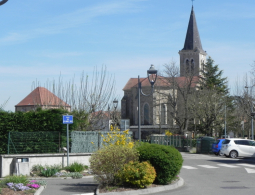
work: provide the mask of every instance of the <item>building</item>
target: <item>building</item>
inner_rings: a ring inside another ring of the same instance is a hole
[[[47,109],[54,109],[61,108],[65,109],[69,111],[71,110],[71,106],[69,105],[54,94],[47,89],[43,87],[38,87],[35,89],[20,102],[16,105],[15,106],[15,112],[19,111],[24,112],[28,111],[35,110],[38,108]]]
[[[155,88],[155,92],[150,96],[141,96],[141,129],[142,139],[146,139],[147,136],[154,133],[164,133],[168,129],[177,129],[176,124],[174,120],[170,117],[171,108],[167,104],[169,100],[166,94],[170,94],[173,96],[178,95],[175,88],[169,88],[169,84],[166,78],[158,77]],[[181,83],[181,85],[185,85],[186,75],[192,73],[194,76],[194,80],[191,86],[195,88],[201,68],[203,70],[203,64],[206,60],[206,52],[203,50],[196,21],[195,14],[194,10],[192,5],[185,41],[183,49],[179,51],[180,59],[180,77],[175,78],[175,82]],[[134,138],[138,138],[138,110],[137,112],[138,104],[138,78],[130,78],[123,89],[124,95],[121,102],[121,119],[130,119],[130,130],[133,131]],[[142,89],[145,94],[150,94],[151,88],[150,83],[147,78],[140,78],[142,85]],[[180,108],[182,106],[178,105],[176,106]]]

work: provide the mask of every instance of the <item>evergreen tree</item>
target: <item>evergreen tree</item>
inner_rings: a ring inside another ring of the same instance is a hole
[[[231,114],[229,114],[233,112],[233,98],[231,98],[228,91],[227,82],[227,78],[222,78],[223,70],[219,70],[219,66],[214,64],[214,60],[210,57],[209,57],[203,67],[201,71],[200,76],[199,86],[200,90],[197,90],[194,94],[193,101],[191,101],[191,111],[194,113],[195,117],[199,122],[199,124],[196,124],[196,130],[199,130],[200,133],[206,134],[211,136],[215,133],[222,134],[222,127],[225,123],[225,111],[227,115],[226,121],[228,126],[233,123],[233,118]]]
[[[200,83],[201,89],[206,88],[210,90],[215,90],[221,93],[225,93],[225,95],[228,91],[227,84],[227,78],[222,78],[223,70],[219,70],[219,69],[218,65],[214,65],[214,60],[210,57],[206,60],[208,61],[204,64],[203,65],[203,69],[201,70]]]

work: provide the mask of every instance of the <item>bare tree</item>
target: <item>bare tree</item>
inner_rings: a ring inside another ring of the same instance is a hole
[[[4,111],[4,109],[10,98],[9,98],[5,101],[4,102],[4,103],[0,105],[0,111]]]
[[[174,61],[169,64],[165,64],[163,74],[162,73],[163,78],[158,80],[157,86],[160,86],[162,89],[165,88],[165,90],[156,90],[163,98],[167,99],[168,113],[167,119],[167,123],[174,128],[178,127],[178,133],[181,134],[188,130],[189,122],[193,117],[190,112],[189,109],[190,100],[191,94],[195,91],[198,80],[193,71],[187,70],[185,77],[179,77],[179,69]]]
[[[108,104],[112,102],[115,94],[115,81],[113,76],[107,73],[107,70],[105,66],[102,66],[101,70],[99,71],[95,68],[92,76],[86,75],[83,71],[78,82],[75,81],[75,77],[71,80],[64,82],[62,76],[59,77],[58,81],[54,80],[50,82],[48,80],[45,87],[65,102],[70,105],[75,117],[78,117],[82,121],[81,119],[84,118],[84,124],[81,124],[81,128],[83,131],[85,126],[87,130],[101,130],[105,128],[106,123],[104,122],[107,117],[105,114]],[[32,88],[35,88],[41,84],[38,82],[34,82]],[[86,116],[89,115],[88,122]]]

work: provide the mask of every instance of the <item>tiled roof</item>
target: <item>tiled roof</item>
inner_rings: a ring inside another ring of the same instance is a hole
[[[47,89],[43,87],[38,87],[35,89],[20,102],[15,106],[29,106],[27,105],[36,106],[38,105],[43,106],[58,106],[71,107],[68,104],[59,98]]]
[[[169,79],[171,79],[172,78],[158,76],[156,81],[155,86],[157,86],[166,87],[170,85]],[[123,91],[128,90],[129,90],[134,87],[137,87],[138,82],[138,78],[130,78],[123,89]],[[187,82],[187,78],[185,77],[177,77],[175,78],[174,78],[176,83],[177,83],[181,86],[179,87],[184,87]],[[151,85],[149,81],[146,76],[146,78],[140,78],[140,82],[142,83],[142,87],[151,86]],[[199,78],[198,76],[194,76],[192,79],[192,82],[191,87],[195,87],[198,82]]]

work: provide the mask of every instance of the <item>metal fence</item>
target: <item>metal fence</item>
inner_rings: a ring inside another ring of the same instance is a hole
[[[57,153],[59,152],[60,144],[60,133],[58,132],[48,132],[42,131],[44,132],[9,132],[8,141],[8,154],[15,154],[42,153]]]
[[[102,135],[107,138],[107,134],[112,132],[106,131],[99,131],[101,132],[95,131],[72,131],[71,134],[71,141],[72,139],[71,148],[71,153],[91,153],[96,151],[103,146],[103,139]],[[129,132],[128,136],[131,138],[132,136],[132,132]],[[120,131],[119,133],[122,134],[124,133]]]
[[[162,145],[166,145],[173,146],[177,148],[181,148],[183,149],[191,147],[195,147],[196,145],[196,140],[195,140],[191,138],[187,138],[183,136],[177,135],[170,136],[158,135],[151,135],[150,143],[153,143]]]

